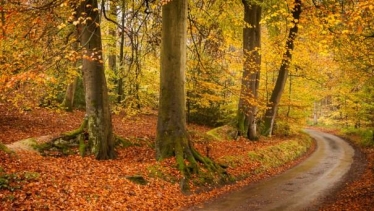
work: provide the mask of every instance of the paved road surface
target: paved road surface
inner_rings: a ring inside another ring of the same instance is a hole
[[[302,163],[278,176],[256,183],[237,191],[223,196],[196,208],[191,208],[187,210],[224,211],[245,211],[268,210],[294,211],[301,210],[317,210],[319,205],[334,187],[342,183],[343,178],[350,168],[353,162],[354,150],[349,144],[340,138],[333,135],[308,129],[306,132],[316,140],[317,146],[316,151]]]

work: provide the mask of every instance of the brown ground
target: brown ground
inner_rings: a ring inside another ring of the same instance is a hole
[[[243,181],[207,192],[186,196],[180,193],[179,185],[165,182],[159,179],[151,178],[145,178],[150,182],[145,186],[140,186],[130,182],[124,178],[129,175],[147,175],[152,167],[156,166],[163,171],[178,178],[178,172],[167,167],[174,164],[173,159],[158,163],[154,160],[154,150],[148,147],[132,147],[119,150],[118,160],[97,162],[91,157],[70,156],[62,158],[43,157],[37,154],[24,151],[19,153],[17,157],[0,153],[0,166],[8,173],[24,172],[20,177],[26,177],[26,172],[39,172],[39,177],[20,184],[21,188],[13,191],[7,190],[0,190],[0,210],[65,210],[69,209],[102,210],[114,209],[129,210],[175,210],[198,203],[223,193],[245,185],[251,182],[275,175],[295,165],[304,158],[300,158],[293,162],[260,175],[256,175]],[[0,142],[9,144],[22,139],[47,135],[56,135],[77,128],[80,124],[85,112],[78,111],[68,113],[45,109],[35,109],[30,112],[19,113],[14,109],[0,103]],[[374,149],[363,149],[368,161],[364,174],[352,183],[339,192],[337,197],[332,196],[324,210],[370,210],[373,205],[373,175]],[[156,116],[151,114],[127,118],[122,115],[114,115],[113,120],[116,134],[149,144],[153,142],[155,136]],[[212,157],[216,159],[226,153],[236,154],[274,144],[285,140],[273,140],[275,141],[253,142],[240,141],[234,142],[221,142],[212,146]],[[249,163],[239,169],[228,169],[234,174],[250,170],[256,167],[256,163]],[[189,124],[190,129],[202,132],[207,131],[209,128]],[[199,149],[204,151],[204,146],[198,144]],[[100,192],[100,197],[96,194]]]

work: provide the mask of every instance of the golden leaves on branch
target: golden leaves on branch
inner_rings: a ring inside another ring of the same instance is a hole
[[[160,0],[161,5],[165,5],[174,0]]]
[[[98,61],[99,63],[103,63],[101,50],[93,49],[92,50],[84,49],[83,52],[83,56],[82,58],[89,61]]]

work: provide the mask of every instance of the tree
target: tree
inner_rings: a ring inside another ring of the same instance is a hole
[[[293,25],[290,29],[288,35],[286,43],[286,51],[283,55],[282,63],[281,64],[275,86],[273,90],[269,101],[267,107],[264,118],[264,124],[263,135],[272,135],[273,128],[278,106],[288,77],[290,63],[292,58],[292,53],[291,53],[294,48],[294,43],[296,36],[298,32],[298,25],[300,17],[301,11],[301,0],[295,0],[293,7],[292,14],[293,19],[292,20]]]
[[[83,59],[82,64],[84,83],[85,87],[86,113],[87,130],[89,135],[89,143],[88,147],[97,159],[111,159],[115,157],[114,144],[114,136],[112,130],[112,126],[111,115],[109,105],[108,94],[102,58],[102,48],[98,5],[96,0],[86,0],[81,2],[78,9],[79,13],[77,14],[82,14],[79,30],[80,32],[80,41],[83,48]]]
[[[4,8],[5,4],[5,0],[0,0],[0,4],[1,10],[0,12],[1,18],[0,17],[2,29],[1,31],[1,35],[2,39],[4,39],[6,35],[5,24],[5,13]]]
[[[243,72],[241,90],[238,111],[237,123],[238,131],[238,135],[246,137],[250,140],[254,140],[257,139],[257,126],[256,122],[257,106],[257,102],[256,102],[258,94],[260,72],[261,58],[259,51],[261,44],[261,30],[260,26],[261,14],[262,7],[247,0],[243,0],[244,10],[244,20],[246,25],[243,29],[243,51],[245,59],[243,67],[244,71]]]
[[[76,72],[68,70],[72,76],[69,77],[65,95],[63,100],[61,104],[61,107],[67,111],[72,111],[74,106],[75,96],[76,91],[78,82],[78,76],[75,74],[71,74],[71,72]],[[78,55],[77,57],[77,53],[79,46],[79,44],[77,40],[71,44],[72,51],[72,55],[69,59],[71,63],[68,67],[73,70],[79,69],[78,68],[78,60],[82,60],[81,59]],[[75,36],[78,37],[78,33],[74,33]]]
[[[194,149],[188,135],[186,125],[186,113],[185,109],[186,105],[185,92],[186,45],[187,17],[187,0],[173,0],[166,3],[162,6],[162,31],[161,54],[160,92],[159,110],[157,126],[156,145],[156,158],[160,160],[174,156],[175,155],[179,169],[186,178],[192,173],[198,173],[198,166],[197,162],[201,162],[211,171],[222,173],[223,169],[208,158],[203,156]],[[184,159],[188,161],[187,165]]]
[[[236,113],[232,112],[237,108],[236,84],[237,78],[237,67],[242,66],[242,62],[240,58],[242,50],[236,47],[241,44],[240,39],[242,35],[239,31],[242,27],[242,19],[238,18],[237,10],[242,7],[241,2],[237,1],[216,1],[194,0],[192,2],[194,6],[191,6],[188,13],[188,28],[187,59],[186,90],[187,88],[187,122],[207,125],[212,126],[219,126],[232,120]]]

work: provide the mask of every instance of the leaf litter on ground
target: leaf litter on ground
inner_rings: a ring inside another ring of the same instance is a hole
[[[157,116],[153,114],[142,114],[132,118],[127,118],[122,115],[113,115],[114,130],[116,134],[141,143],[136,146],[118,149],[118,158],[114,160],[98,161],[91,156],[83,157],[76,155],[61,157],[44,157],[37,153],[24,150],[18,151],[17,155],[0,152],[0,175],[18,175],[19,178],[9,181],[9,185],[17,188],[9,189],[4,188],[0,190],[0,210],[161,210],[178,210],[198,204],[253,182],[279,173],[295,165],[303,159],[306,155],[279,167],[271,168],[261,173],[252,175],[244,179],[228,185],[203,189],[197,186],[191,185],[191,194],[185,195],[180,191],[179,182],[181,176],[176,167],[175,159],[169,159],[159,162],[155,160],[155,151],[151,147],[155,139]],[[70,113],[43,108],[21,113],[4,105],[0,105],[0,142],[9,144],[22,139],[47,135],[57,135],[63,132],[72,130],[79,127],[85,112],[77,111]],[[203,141],[194,142],[196,148],[204,154],[208,146],[210,149],[207,155],[215,160],[219,160],[226,156],[245,154],[249,151],[262,149],[279,143],[287,139],[274,139],[265,141],[251,142],[240,139],[236,141],[224,141],[207,143]],[[244,160],[227,168],[230,174],[238,176],[255,170],[260,167],[258,162],[251,162]],[[148,182],[144,186],[128,180],[127,176],[140,175]],[[202,134],[212,129],[206,126],[188,125],[189,129]],[[28,180],[22,178],[26,173],[35,176]],[[196,134],[192,138],[199,138]]]

